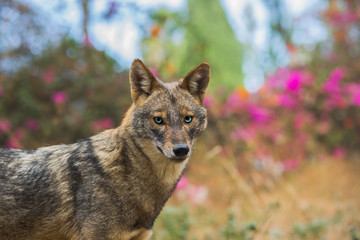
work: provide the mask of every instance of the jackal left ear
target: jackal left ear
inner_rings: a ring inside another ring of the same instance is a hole
[[[210,78],[210,67],[208,63],[204,62],[203,62],[187,74],[185,78],[181,81],[180,86],[184,89],[188,90],[194,97],[199,99],[201,104],[202,103],[205,97],[206,93],[206,89],[208,86]]]
[[[129,75],[131,88],[131,96],[134,102],[135,103],[139,98],[140,97],[148,97],[153,91],[159,87],[159,83],[157,79],[156,78],[140,59],[135,59],[132,64]]]

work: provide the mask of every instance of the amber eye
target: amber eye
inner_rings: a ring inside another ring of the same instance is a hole
[[[187,123],[191,123],[193,119],[193,117],[191,116],[187,116],[184,118],[184,122]]]
[[[161,117],[154,117],[154,122],[157,124],[163,124],[164,121],[163,120]]]

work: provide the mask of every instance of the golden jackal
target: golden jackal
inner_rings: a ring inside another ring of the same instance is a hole
[[[93,240],[116,239],[122,240],[149,239],[154,221],[174,189],[186,166],[195,140],[205,128],[207,124],[206,110],[202,104],[210,77],[210,69],[208,63],[203,63],[195,68],[182,80],[172,83],[164,83],[155,78],[141,60],[137,59],[133,62],[130,72],[131,95],[133,103],[118,128],[105,131],[92,137],[70,145],[59,145],[30,150],[0,149],[0,240],[58,240],[62,239],[77,240]]]

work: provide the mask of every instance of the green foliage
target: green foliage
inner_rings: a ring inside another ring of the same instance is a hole
[[[350,230],[350,239],[353,240],[360,240],[360,230],[354,227],[351,227]]]
[[[125,111],[131,103],[128,84],[128,78],[126,73],[117,73],[117,64],[103,52],[98,51],[93,48],[78,43],[71,39],[65,38],[58,47],[51,47],[43,53],[41,57],[35,58],[25,67],[13,74],[5,75],[0,75],[0,84],[2,91],[0,105],[0,122],[3,126],[0,130],[0,146],[34,148],[44,144],[69,143],[90,136],[100,130],[118,125]]]
[[[224,240],[250,240],[254,239],[254,233],[256,232],[257,228],[257,224],[254,222],[247,222],[239,226],[235,218],[234,213],[231,209],[229,212],[227,225],[221,230],[221,234]]]
[[[229,89],[242,85],[241,54],[241,49],[240,44],[236,39],[223,10],[219,2],[214,0],[210,1],[206,0],[189,0],[189,20],[185,26],[187,30],[184,46],[182,60],[182,68],[180,72],[184,73],[189,68],[202,61],[208,61],[212,68],[212,87],[214,88],[220,85],[224,85]]]
[[[150,63],[159,70],[162,77],[184,76],[195,66],[205,61],[211,65],[212,73],[212,81],[210,87],[210,91],[214,91],[217,87],[222,86],[228,91],[237,86],[242,86],[243,75],[242,70],[241,44],[237,40],[228,22],[225,14],[218,0],[190,0],[188,3],[188,12],[173,13],[163,10],[156,12],[152,15],[153,25],[150,36],[143,40],[143,49],[145,60]]]
[[[319,239],[332,222],[327,219],[316,219],[309,222],[303,223],[298,223],[294,224],[293,229],[293,235],[299,239]]]
[[[154,240],[160,239],[175,240],[183,240],[187,239],[191,221],[190,217],[188,212],[189,210],[187,206],[178,207],[170,206],[166,206],[161,213],[159,217],[156,221],[154,229],[154,234],[152,238]]]

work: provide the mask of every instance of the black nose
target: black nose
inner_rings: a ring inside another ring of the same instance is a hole
[[[173,151],[175,155],[175,156],[179,157],[183,157],[186,156],[189,151],[189,147],[187,145],[183,144],[179,145],[175,145],[173,148]]]

